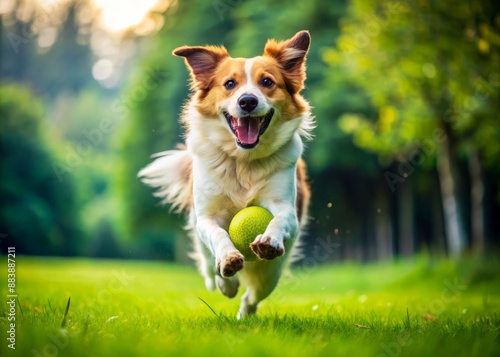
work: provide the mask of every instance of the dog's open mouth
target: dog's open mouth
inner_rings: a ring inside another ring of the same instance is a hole
[[[223,113],[232,131],[236,137],[237,146],[238,145],[243,148],[247,149],[255,147],[259,143],[259,138],[267,129],[274,114],[274,109],[270,109],[266,115],[262,116],[247,116],[239,118],[234,117],[225,111]]]

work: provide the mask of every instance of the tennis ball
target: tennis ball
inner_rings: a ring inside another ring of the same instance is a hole
[[[239,211],[233,218],[229,226],[229,235],[231,240],[236,248],[248,261],[257,260],[255,253],[251,250],[250,245],[255,239],[259,235],[264,233],[268,225],[273,218],[272,214],[264,208],[256,206],[250,206]]]

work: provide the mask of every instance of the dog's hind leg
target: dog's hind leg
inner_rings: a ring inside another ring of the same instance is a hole
[[[246,262],[245,268],[241,273],[247,289],[241,299],[241,302],[237,318],[241,319],[249,315],[255,314],[257,310],[258,304],[272,293],[278,283],[281,274],[284,258],[280,257],[271,261],[263,260],[252,262]]]
[[[195,262],[198,269],[203,277],[205,281],[205,285],[209,291],[215,291],[215,268],[213,262],[214,258],[213,258],[211,253],[205,248],[203,244],[197,236],[195,232],[193,232],[193,241],[194,251],[189,254],[189,255]]]
[[[228,278],[224,278],[219,275],[216,275],[215,278],[216,283],[218,287],[222,294],[229,298],[233,298],[237,294],[239,286],[239,280],[237,276],[236,275]]]
[[[196,231],[193,227],[197,226],[196,225],[196,219],[195,212],[191,210],[189,218],[189,222],[186,228],[191,236],[193,244],[193,251],[189,255],[194,261],[199,271],[204,279],[205,285],[208,290],[211,291],[215,290],[215,280],[216,270],[214,264],[214,258],[209,250],[205,246],[201,241]]]

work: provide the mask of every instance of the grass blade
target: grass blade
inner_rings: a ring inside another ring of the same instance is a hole
[[[84,326],[82,332],[82,336],[85,337],[87,335],[88,329],[90,322],[90,315],[88,315],[86,320],[84,324]]]
[[[21,313],[21,316],[25,315],[23,313],[23,312],[20,302],[17,296],[16,297],[17,304]]]
[[[52,313],[54,314],[55,312],[52,307],[50,301],[50,299],[47,299],[49,308]]]
[[[219,316],[209,304],[200,297],[197,297],[215,314],[215,315],[218,319],[222,321],[221,317]]]
[[[70,305],[70,299],[71,299],[69,296],[68,300],[64,316],[62,321],[61,326],[63,329],[66,325],[67,317],[69,311]]]

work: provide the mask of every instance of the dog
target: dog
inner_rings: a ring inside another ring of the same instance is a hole
[[[192,94],[180,117],[185,130],[185,145],[173,150],[153,155],[157,158],[137,174],[143,182],[158,189],[155,194],[178,211],[184,211],[189,215],[187,228],[192,234],[194,250],[192,254],[209,290],[217,288],[230,299],[237,294],[239,286],[238,274],[247,288],[242,297],[237,319],[256,313],[258,304],[275,289],[285,264],[286,258],[292,256],[292,248],[297,246],[299,232],[306,222],[310,191],[307,181],[305,163],[301,158],[305,140],[311,139],[314,120],[308,103],[300,94],[306,78],[305,63],[311,40],[309,31],[301,31],[286,41],[267,40],[262,56],[250,58],[232,58],[224,47],[212,46],[184,46],[174,50],[172,54],[183,57],[190,73]],[[263,234],[256,237],[250,247],[259,259],[255,261],[246,261],[230,240],[228,226],[233,216],[242,209],[254,205],[267,209],[274,217]]]

